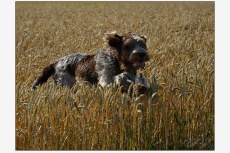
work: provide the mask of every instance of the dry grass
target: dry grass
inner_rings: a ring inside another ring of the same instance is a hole
[[[16,2],[16,150],[23,150],[154,150],[214,150],[214,2]],[[59,58],[70,53],[77,52],[94,53],[103,46],[102,38],[104,33],[116,30],[122,34],[129,31],[147,35],[149,52],[152,58],[143,72],[152,84],[153,89],[157,90],[156,81],[161,87],[157,93],[153,92],[149,95],[140,97],[121,95],[116,88],[103,89],[98,86],[89,87],[76,85],[72,91],[65,88],[54,86],[51,79],[46,84],[35,91],[31,90],[32,83],[45,66]]]

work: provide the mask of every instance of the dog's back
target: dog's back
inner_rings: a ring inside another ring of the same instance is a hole
[[[60,84],[71,88],[73,88],[72,87],[76,81],[87,81],[91,83],[91,84],[95,84],[99,81],[97,81],[97,77],[98,77],[96,73],[94,73],[95,65],[94,54],[90,55],[86,54],[75,53],[61,58],[56,62],[44,68],[42,74],[38,77],[34,83],[32,88],[36,90],[37,86],[41,85],[46,82],[47,82],[48,78],[53,75],[53,77],[55,84],[61,83]]]

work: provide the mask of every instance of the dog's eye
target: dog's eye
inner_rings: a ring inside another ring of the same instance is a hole
[[[131,44],[126,44],[124,47],[125,50],[131,50],[133,47],[133,45]]]
[[[147,49],[145,48],[147,48],[146,43],[145,43],[141,41],[139,43],[140,47]]]
[[[145,43],[142,47],[146,49],[147,47]]]

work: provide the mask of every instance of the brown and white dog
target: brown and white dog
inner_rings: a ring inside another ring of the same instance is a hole
[[[105,35],[104,40],[106,45],[104,49],[99,50],[96,54],[87,54],[75,53],[61,58],[56,62],[46,67],[43,71],[41,75],[37,78],[32,87],[34,89],[46,82],[52,74],[55,84],[59,83],[70,88],[77,82],[87,82],[91,84],[99,84],[104,87],[115,83],[127,87],[131,84],[137,82],[145,85],[145,79],[141,77],[136,77],[137,70],[144,67],[146,62],[150,59],[146,44],[146,37],[135,33],[130,32],[119,36],[116,32],[113,32]]]

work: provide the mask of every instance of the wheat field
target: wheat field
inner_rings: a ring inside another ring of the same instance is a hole
[[[15,37],[16,73],[15,128],[16,150],[215,150],[215,128],[214,81],[214,62],[215,2],[209,2],[16,2],[15,6],[16,14],[16,32]],[[71,53],[94,53],[103,47],[103,38],[104,34],[115,30],[120,34],[128,32],[134,32],[148,36],[147,44],[151,59],[142,71],[143,76],[147,78],[152,90],[146,95],[137,96],[133,93],[129,94],[121,94],[120,89],[115,87],[105,88],[98,86],[77,85],[71,90],[59,85],[55,86],[52,79],[36,90],[31,89],[33,82],[45,67],[58,59]]]

